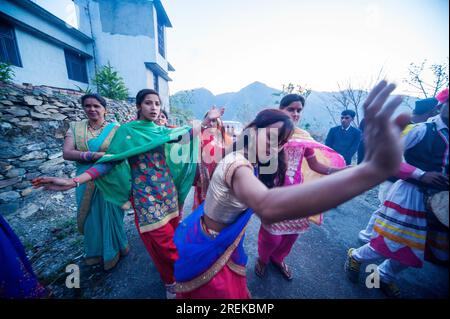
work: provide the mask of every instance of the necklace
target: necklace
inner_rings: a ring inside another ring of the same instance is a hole
[[[102,121],[104,122],[97,128],[93,128],[90,124],[89,122],[87,132],[88,134],[88,138],[96,138],[100,135],[103,130],[104,125],[105,127],[106,121]]]
[[[96,131],[104,127],[106,123],[105,119],[100,126],[96,128],[92,126],[91,125],[89,122],[88,126],[91,130]]]

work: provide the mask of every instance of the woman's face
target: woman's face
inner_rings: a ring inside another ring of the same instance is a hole
[[[162,126],[166,126],[168,124],[168,120],[164,113],[162,112],[161,111],[159,118],[159,125]]]
[[[160,115],[161,108],[160,101],[158,96],[154,94],[147,94],[144,99],[142,103],[139,105],[137,107],[140,113],[140,119],[157,122]]]
[[[208,129],[217,129],[219,125],[219,119],[214,119],[212,120],[206,125]],[[205,117],[206,119],[206,116]]]
[[[104,121],[106,112],[106,109],[97,99],[93,98],[88,98],[84,100],[83,108],[89,120],[96,121]]]
[[[300,101],[296,101],[294,102],[293,102],[283,109],[282,110],[288,114],[291,118],[294,123],[294,124],[298,124],[299,121],[301,117],[301,113],[304,107],[302,103]]]
[[[283,149],[284,145],[279,145],[279,138],[280,130],[283,126],[283,122],[279,121],[272,124],[266,127],[267,128],[258,129],[257,136],[257,145],[256,143],[258,161],[261,163],[267,163],[273,158],[277,156],[279,152]]]

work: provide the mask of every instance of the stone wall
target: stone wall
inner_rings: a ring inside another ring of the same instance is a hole
[[[62,157],[62,150],[64,138],[70,122],[86,118],[80,103],[81,92],[42,86],[8,84],[0,83],[0,213],[5,215],[14,212],[18,209],[33,202],[36,192],[31,186],[31,180],[40,175],[59,176],[71,176],[75,170],[73,162],[65,161]],[[135,106],[126,102],[121,102],[107,99],[108,121],[116,121],[122,123],[131,119],[136,114]],[[30,207],[31,210],[38,209],[36,205]]]

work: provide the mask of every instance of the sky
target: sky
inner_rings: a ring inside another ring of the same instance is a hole
[[[407,76],[410,62],[419,63],[426,59],[429,64],[447,62],[449,54],[449,0],[314,0],[226,0],[162,0],[174,28],[167,29],[167,58],[177,71],[170,73],[171,78],[170,89],[172,93],[182,90],[204,87],[216,94],[236,91],[255,81],[262,82],[272,87],[281,89],[283,84],[292,83],[306,86],[316,91],[334,91],[338,89],[337,83],[351,82],[356,86],[365,87],[375,79],[380,72],[389,80],[397,83],[401,92],[409,92],[402,80]],[[39,4],[71,23],[76,23],[73,10],[67,4],[71,0],[34,0]]]

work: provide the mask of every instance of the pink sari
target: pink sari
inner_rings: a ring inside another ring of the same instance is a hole
[[[318,161],[325,165],[338,168],[345,167],[345,161],[342,156],[330,148],[314,140],[309,133],[296,127],[294,134],[285,146],[285,150],[288,163],[284,186],[305,183],[315,180],[324,176],[324,175],[317,173],[310,168],[307,161],[303,160],[307,149],[312,149]],[[319,214],[310,217],[291,220],[263,226],[269,233],[276,235],[296,234],[301,233],[308,229],[310,222],[321,225],[323,221],[323,214]]]

